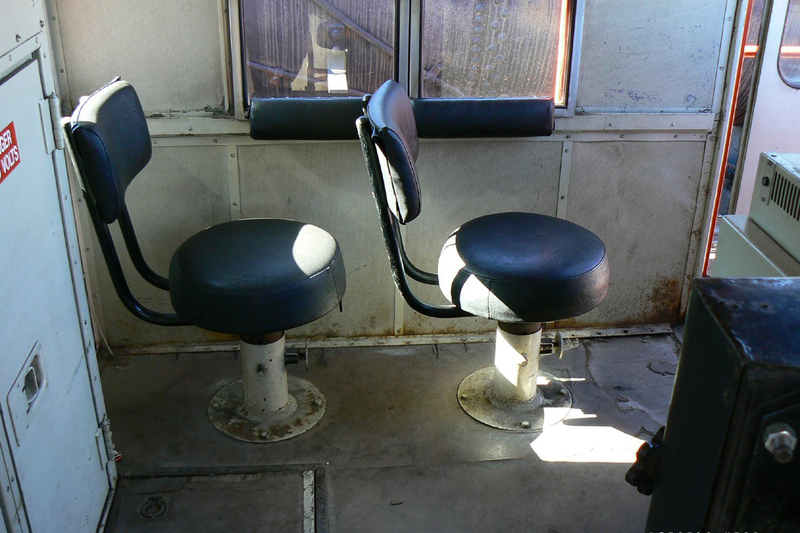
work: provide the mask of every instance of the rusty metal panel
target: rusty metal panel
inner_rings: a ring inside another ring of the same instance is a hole
[[[423,209],[419,218],[407,226],[406,242],[409,256],[422,268],[436,273],[439,252],[448,235],[461,224],[478,216],[505,211],[523,211],[556,216],[562,143],[550,141],[485,140],[446,142],[422,142],[418,167]],[[481,318],[452,319],[448,320],[430,318],[419,314],[406,307],[404,314],[403,333],[414,334],[492,331],[497,324]],[[419,287],[415,292],[428,301],[446,303],[438,287]]]
[[[344,313],[335,310],[319,320],[291,331],[290,337],[344,337],[392,334],[394,319],[394,289],[375,207],[360,146],[355,142],[336,143],[263,145],[239,147],[240,181],[243,217],[268,217],[291,218],[315,224],[330,232],[341,245],[347,273],[347,289],[343,301]]]
[[[726,5],[726,0],[678,0],[671,2],[648,0],[636,2],[635,8],[620,9],[620,2],[612,0],[595,0],[586,2],[583,40],[581,52],[577,108],[684,109],[710,109],[712,104]]]
[[[230,220],[226,166],[227,150],[223,147],[207,147],[182,147],[154,148],[152,161],[128,188],[126,200],[145,257],[155,271],[163,275],[167,275],[172,254],[183,241],[195,233],[209,226]],[[185,343],[218,340],[222,336],[191,327],[160,327],[140,321],[122,306],[113,288],[99,249],[95,256],[98,275],[97,292],[101,295],[106,335],[112,346],[137,345],[164,343]],[[127,256],[120,233],[114,227],[114,237],[132,291],[144,306],[159,310],[171,310],[168,294],[151,286],[138,275]]]
[[[611,284],[608,297],[598,308],[573,320],[562,321],[559,326],[624,325],[675,322],[679,315],[681,297],[703,158],[704,142],[575,142],[574,147],[566,218],[595,232],[606,244],[611,270]]]
[[[120,76],[134,84],[147,114],[171,111],[192,111],[221,108],[224,96],[220,25],[217,0],[109,0],[102,2],[86,0],[58,0],[57,5],[65,63],[71,94],[62,98],[74,108],[80,96],[89,94],[116,76]]]

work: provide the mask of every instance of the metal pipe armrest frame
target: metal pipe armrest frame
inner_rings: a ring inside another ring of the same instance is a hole
[[[116,292],[125,307],[138,318],[146,322],[163,326],[183,326],[191,324],[175,314],[157,312],[146,307],[136,300],[129,288],[108,226],[99,217],[94,197],[83,177],[84,167],[79,155],[72,148],[73,139],[71,134],[69,117],[64,117],[61,124],[67,141],[66,145],[68,153],[74,169],[79,177],[80,187],[83,193],[110,276]],[[141,255],[137,241],[135,250],[131,254],[132,260],[137,251]],[[162,278],[153,272],[145,265],[146,269],[150,271],[153,275],[168,283],[166,279]],[[127,218],[127,208],[122,210]],[[144,276],[150,282],[157,286],[153,281]],[[129,217],[126,222],[131,223]]]
[[[403,266],[405,273],[411,278],[421,283],[431,285],[438,285],[439,281],[437,274],[430,273],[415,266],[407,256],[401,234],[397,229],[397,219],[390,213],[391,218],[394,228],[394,235],[396,236]]]
[[[407,258],[398,234],[393,216],[389,211],[381,173],[375,148],[375,140],[370,122],[364,115],[357,119],[356,123],[363,152],[372,184],[374,197],[379,216],[382,231],[394,282],[398,290],[411,308],[419,313],[436,318],[448,318],[467,317],[471,315],[454,305],[434,305],[423,302],[412,293],[406,275],[421,282],[431,284],[438,284],[438,278],[433,274],[428,273],[414,267]]]
[[[142,252],[126,205],[124,203],[121,207],[118,222],[125,243],[131,259],[136,269],[142,277],[152,285],[160,289],[167,291],[169,290],[169,283],[168,279],[154,272],[145,260]]]

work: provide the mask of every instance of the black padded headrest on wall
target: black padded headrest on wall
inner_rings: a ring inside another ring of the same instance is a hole
[[[357,133],[354,125],[356,120],[362,113],[362,99],[358,97],[328,97],[326,98],[252,98],[250,108],[251,138],[259,140],[357,140]]]
[[[412,99],[419,138],[460,138],[549,136],[554,129],[554,106],[552,98],[505,98],[497,99]],[[354,125],[355,121],[362,113],[362,98],[340,97],[324,98],[252,98],[250,110],[251,138],[258,140],[356,140],[357,136]]]
[[[99,216],[107,225],[115,221],[123,204],[126,188],[136,176],[148,163],[152,154],[151,139],[142,107],[135,90],[127,81],[114,80],[83,100],[73,113],[71,120],[71,135],[83,166],[83,172],[97,206]]]
[[[459,138],[548,136],[553,132],[555,123],[555,110],[553,98],[518,98],[482,99],[413,99],[413,106],[420,138]]]

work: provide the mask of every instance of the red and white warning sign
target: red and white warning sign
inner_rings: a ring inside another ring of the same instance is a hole
[[[13,121],[0,132],[0,183],[20,164],[20,155]]]

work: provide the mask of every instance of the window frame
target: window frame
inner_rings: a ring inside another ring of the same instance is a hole
[[[423,18],[424,0],[395,0],[394,79],[407,90],[411,98],[420,98],[422,53]],[[243,44],[244,37],[241,16],[241,0],[228,0],[228,32],[230,47],[230,77],[229,84],[232,93],[233,115],[240,120],[247,120],[249,113],[249,101],[245,97],[246,90],[244,64]],[[556,106],[555,113],[556,117],[575,116],[580,57],[585,7],[585,0],[569,0],[570,10],[567,22],[566,68],[564,73],[565,95],[565,106]]]
[[[784,47],[784,42],[786,35],[787,27],[790,21],[789,18],[792,11],[792,5],[795,0],[787,0],[787,11],[784,20],[784,24],[781,32],[781,36],[777,58],[776,66],[778,74],[783,83],[792,89],[799,90],[800,88],[800,80],[788,78],[784,73],[781,67],[781,62],[783,58],[782,51]]]

